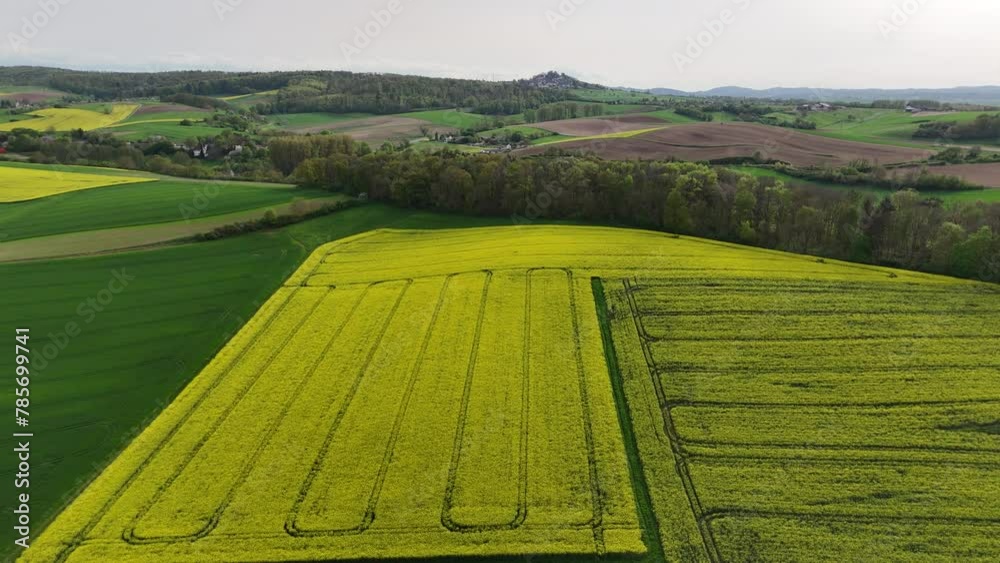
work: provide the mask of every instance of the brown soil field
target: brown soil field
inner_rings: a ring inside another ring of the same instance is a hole
[[[668,123],[655,117],[639,115],[626,115],[613,117],[597,118],[584,118],[552,121],[529,124],[529,126],[551,131],[555,133],[570,136],[593,136],[639,130],[668,125]]]
[[[901,163],[920,160],[932,155],[932,151],[840,140],[802,133],[794,130],[748,123],[708,123],[674,126],[634,137],[573,141],[530,148],[522,152],[528,154],[540,154],[551,148],[592,151],[604,158],[617,160],[636,159],[675,159],[693,161],[712,161],[724,159],[753,157],[757,152],[766,159],[782,161],[798,166],[842,166],[859,159],[885,164]]]
[[[134,114],[134,116],[147,115],[153,115],[161,113],[174,112],[190,112],[209,113],[207,110],[179,104],[160,104],[156,105],[142,105]]]
[[[297,133],[314,133],[326,131],[349,135],[356,140],[373,144],[378,144],[388,140],[414,139],[422,136],[421,127],[427,127],[431,132],[452,133],[457,130],[451,128],[436,126],[426,121],[410,118],[394,116],[378,116],[338,122],[327,125],[296,129]]]
[[[1000,163],[982,163],[980,164],[969,164],[938,166],[928,167],[928,171],[932,174],[939,175],[957,176],[970,183],[982,186],[996,188],[1000,188]],[[913,167],[897,168],[897,172],[905,173],[918,169]]]

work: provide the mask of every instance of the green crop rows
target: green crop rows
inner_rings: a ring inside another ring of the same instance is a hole
[[[611,322],[639,446],[668,561],[804,561],[933,560],[994,561],[1000,545],[1000,465],[1000,400],[995,393],[1000,364],[1000,292],[990,287],[965,284],[894,284],[887,280],[827,281],[692,277],[688,279],[630,279],[607,285]]]

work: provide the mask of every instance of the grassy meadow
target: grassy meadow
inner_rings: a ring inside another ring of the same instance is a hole
[[[76,232],[198,219],[287,203],[295,200],[328,196],[330,192],[295,188],[290,186],[236,182],[212,182],[177,179],[154,179],[142,178],[142,183],[107,187],[63,194],[25,202],[0,204],[0,233],[6,241]],[[38,217],[45,217],[46,221],[38,221]],[[0,167],[1,176],[6,168]]]
[[[292,130],[316,128],[332,125],[345,121],[357,119],[362,119],[373,116],[373,114],[361,113],[346,113],[342,114],[324,113],[295,113],[291,114],[281,114],[269,116],[269,122],[272,127],[288,130]]]

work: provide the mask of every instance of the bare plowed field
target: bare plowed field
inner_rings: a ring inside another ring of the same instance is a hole
[[[940,175],[957,176],[970,183],[982,186],[1000,188],[1000,163],[984,163],[980,164],[972,164],[952,165],[928,168],[929,172],[936,175]],[[914,168],[903,168],[898,170],[905,173],[914,170]]]
[[[675,126],[629,138],[603,139],[599,141],[574,141],[558,144],[561,149],[592,150],[600,156],[610,159],[665,159],[672,158],[691,161],[710,161],[736,158],[751,157],[758,153],[765,159],[783,161],[798,166],[842,166],[859,159],[886,164],[914,161],[926,158],[932,152],[925,150],[846,141],[802,133],[788,129],[745,123],[716,124],[712,123]],[[528,153],[545,152],[546,147],[528,149]]]
[[[660,126],[668,124],[661,119],[655,117],[640,115],[631,115],[607,118],[591,118],[560,120],[537,123],[532,126],[562,135],[573,136],[593,136],[639,130]]]
[[[297,129],[296,132],[303,133],[315,133],[323,131],[331,131],[336,133],[349,135],[358,141],[373,143],[379,143],[387,140],[410,139],[422,136],[421,127],[427,127],[432,132],[454,132],[450,128],[435,126],[426,121],[410,118],[394,116],[379,116],[354,120],[342,121],[319,126]]]

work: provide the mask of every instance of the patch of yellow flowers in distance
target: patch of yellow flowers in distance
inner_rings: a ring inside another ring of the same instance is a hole
[[[95,168],[95,173],[66,172],[55,169],[39,169],[0,165],[0,203],[8,203],[36,199],[69,192],[94,188],[152,181],[151,178],[121,175],[100,174],[100,168]]]

